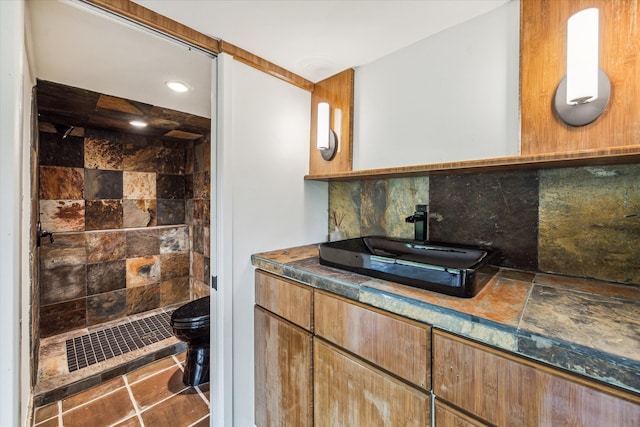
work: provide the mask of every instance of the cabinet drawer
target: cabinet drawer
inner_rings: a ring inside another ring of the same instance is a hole
[[[431,357],[430,352],[431,342],[430,327],[424,325],[401,319],[388,313],[367,308],[358,304],[320,292],[314,292],[314,325],[316,334],[378,366],[424,389],[429,389],[431,385]]]
[[[312,331],[312,288],[301,284],[260,270],[256,270],[255,275],[255,294],[256,304],[289,321],[307,330]]]
[[[525,426],[616,426],[640,426],[640,401],[638,397],[563,372],[550,367],[435,330],[433,336],[433,391],[436,396],[457,406],[494,425]]]

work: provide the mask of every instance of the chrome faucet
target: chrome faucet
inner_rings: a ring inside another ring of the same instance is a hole
[[[412,216],[406,217],[405,221],[408,223],[414,223],[414,229],[415,235],[414,239],[417,241],[426,241],[428,238],[428,232],[427,234],[428,226],[428,205],[420,204],[416,206],[416,210]]]

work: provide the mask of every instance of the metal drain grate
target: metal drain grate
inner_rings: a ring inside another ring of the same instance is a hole
[[[75,338],[66,340],[66,349],[69,373],[77,370],[134,350],[168,338],[173,335],[170,325],[170,319],[172,312],[166,312],[108,328]]]

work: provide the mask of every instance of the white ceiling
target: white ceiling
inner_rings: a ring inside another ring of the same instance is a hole
[[[351,67],[360,66],[428,37],[436,33],[485,13],[504,4],[510,0],[378,0],[374,1],[356,0],[343,1],[331,0],[287,0],[281,1],[209,0],[133,0],[137,3],[213,37],[222,39],[268,60],[313,82],[318,81]]]
[[[263,0],[246,1],[194,0],[135,0],[135,2],[208,35],[229,42],[315,82],[348,68],[360,66],[505,4],[510,0],[416,0],[406,1],[326,0],[322,1],[300,0],[273,1]],[[112,17],[106,15],[76,1],[64,0],[27,0],[28,33],[30,37],[28,45],[30,61],[38,78],[210,118],[211,61],[209,57]],[[165,89],[164,81],[175,78],[183,80],[193,87],[187,94],[175,94]]]

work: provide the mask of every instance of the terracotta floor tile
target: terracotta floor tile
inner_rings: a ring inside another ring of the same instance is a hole
[[[150,406],[155,403],[180,392],[186,388],[182,381],[183,372],[177,366],[166,370],[130,385],[131,390],[138,405],[141,410]]]
[[[131,384],[140,380],[148,377],[155,374],[159,371],[163,370],[172,366],[177,366],[177,364],[172,357],[168,357],[157,361],[148,365],[135,370],[125,375],[130,385]]]
[[[172,427],[186,427],[197,421],[209,413],[209,407],[197,394],[192,387],[145,411],[141,414],[146,427],[166,426],[167,420],[172,420]]]
[[[210,418],[208,415],[207,417],[192,425],[192,427],[209,427],[210,423]]]
[[[103,397],[93,401],[85,405],[79,406],[67,412],[63,412],[63,421],[65,427],[84,427],[89,426],[94,427],[109,426],[115,423],[128,418],[135,414],[135,410],[132,403],[127,388],[122,388]]]
[[[59,403],[55,402],[48,405],[41,407],[35,409],[34,423],[38,423],[58,415],[58,404]]]
[[[100,397],[112,391],[116,390],[125,386],[125,384],[121,376],[120,376],[101,384],[74,395],[62,401],[62,410],[65,412],[75,407]]]
[[[134,416],[114,425],[113,427],[141,427],[142,425],[140,422],[139,417],[136,415]],[[148,427],[154,427],[152,426],[145,426]]]
[[[56,417],[49,419],[48,420],[38,424],[35,425],[38,427],[59,427],[58,418]]]

